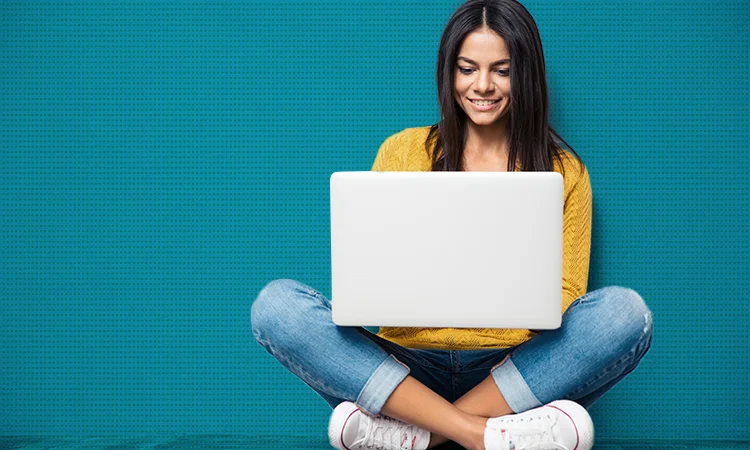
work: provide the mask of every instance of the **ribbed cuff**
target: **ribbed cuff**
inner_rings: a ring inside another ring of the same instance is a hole
[[[543,405],[532,392],[513,362],[509,355],[504,361],[492,368],[491,373],[495,382],[507,403],[515,413],[520,413]]]
[[[356,404],[366,412],[374,416],[380,413],[381,409],[387,400],[399,384],[407,377],[410,372],[410,368],[405,364],[397,360],[393,355],[390,355],[375,371],[367,382],[357,398]]]

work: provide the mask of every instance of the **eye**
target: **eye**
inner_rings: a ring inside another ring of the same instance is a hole
[[[464,75],[469,75],[475,71],[475,69],[471,68],[458,67],[459,72]],[[499,69],[495,71],[495,72],[502,76],[509,76],[509,70],[507,69]]]

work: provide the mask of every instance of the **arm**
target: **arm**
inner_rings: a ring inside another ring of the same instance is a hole
[[[374,161],[371,171],[399,171],[403,170],[400,156],[398,151],[399,144],[402,144],[403,138],[403,133],[398,133],[387,138],[381,145]]]
[[[574,300],[586,293],[589,270],[591,239],[592,209],[592,193],[588,171],[584,168],[584,173],[569,190],[564,202],[563,225],[563,272],[562,313],[566,310]],[[567,170],[580,170],[577,166]]]

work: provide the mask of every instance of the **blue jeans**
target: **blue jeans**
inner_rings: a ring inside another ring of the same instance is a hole
[[[273,281],[263,288],[251,308],[252,331],[257,342],[290,371],[300,378],[334,408],[343,401],[354,402],[370,414],[377,415],[392,392],[409,374],[452,404],[491,374],[500,391],[513,411],[519,413],[559,399],[569,399],[587,407],[634,369],[650,347],[652,334],[652,314],[638,293],[630,289],[613,286],[590,292],[575,300],[563,314],[561,327],[555,330],[544,330],[520,345],[509,348],[458,350],[410,349],[386,340],[361,327],[344,327],[333,324],[330,301],[317,291],[295,280],[282,279]]]

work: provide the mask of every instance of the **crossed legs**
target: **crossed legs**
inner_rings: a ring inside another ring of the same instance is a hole
[[[484,432],[487,418],[513,413],[494,382],[492,375],[488,377],[452,404],[412,377],[408,376],[391,394],[380,413],[417,426],[431,432],[430,448],[451,440],[470,450],[484,450]]]
[[[484,449],[483,436],[487,418],[525,411],[559,399],[573,399],[585,408],[633,370],[649,348],[651,341],[652,315],[641,297],[634,290],[618,287],[602,288],[580,297],[566,309],[560,329],[542,332],[513,350],[505,361],[492,368],[490,375],[452,404],[409,374],[409,368],[353,327],[339,327],[331,321],[331,302],[314,289],[292,280],[276,280],[265,287],[252,305],[251,322],[255,339],[284,366],[304,381],[334,407],[342,400],[356,401],[363,411],[383,414],[432,432],[431,447],[451,439],[469,449]]]

